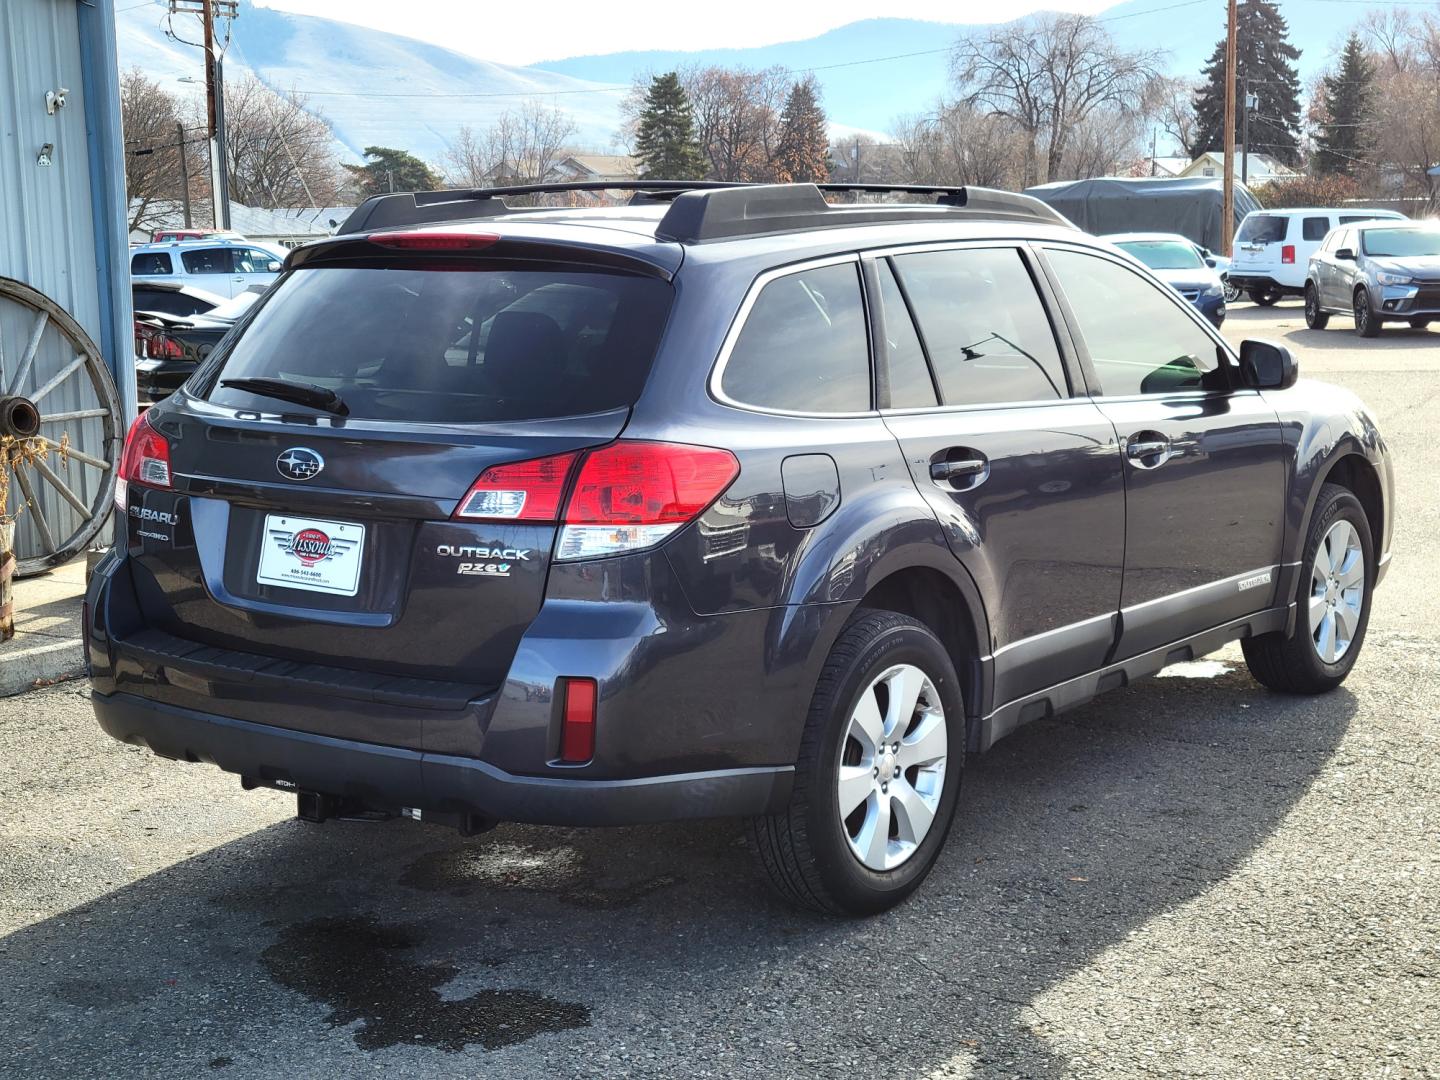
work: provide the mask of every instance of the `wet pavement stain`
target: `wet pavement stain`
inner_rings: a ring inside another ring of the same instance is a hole
[[[483,990],[459,1000],[443,1000],[438,991],[461,972],[449,964],[416,964],[410,953],[423,940],[413,927],[381,924],[367,917],[321,918],[290,927],[260,957],[276,981],[332,1008],[327,1022],[340,1027],[362,1020],[363,1026],[353,1034],[357,1046],[368,1051],[396,1045],[428,1045],[456,1052],[473,1043],[490,1050],[518,1043],[540,1034],[590,1026],[590,1011],[585,1005],[559,1001],[530,990]]]
[[[589,858],[567,847],[540,852],[513,843],[478,846],[462,846],[431,852],[413,862],[399,879],[400,884],[423,891],[442,892],[457,898],[492,889],[551,894],[567,905],[604,910],[626,907],[660,890],[682,884],[683,878],[668,874],[639,877],[597,867]]]

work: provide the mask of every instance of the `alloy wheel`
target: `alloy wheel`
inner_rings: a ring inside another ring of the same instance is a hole
[[[899,664],[879,674],[862,693],[852,713],[841,745],[837,773],[838,810],[850,850],[867,869],[884,872],[896,869],[915,853],[934,823],[944,788],[948,745],[946,718],[939,694],[929,676],[914,664]]]
[[[1348,651],[1359,628],[1365,596],[1365,565],[1363,549],[1356,529],[1349,521],[1342,519],[1334,522],[1321,541],[1316,551],[1312,567],[1312,585],[1308,605],[1309,624],[1313,644],[1321,660],[1328,664],[1338,663]]]

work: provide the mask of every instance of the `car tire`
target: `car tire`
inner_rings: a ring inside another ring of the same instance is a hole
[[[1330,315],[1321,309],[1316,288],[1312,283],[1307,283],[1304,296],[1305,304],[1305,319],[1307,327],[1314,330],[1325,330],[1329,322]]]
[[[1427,329],[1432,323],[1432,318],[1426,317],[1417,317],[1409,320],[1409,325],[1415,329]]]
[[[1370,611],[1375,562],[1370,527],[1363,505],[1350,490],[1336,485],[1324,484],[1313,512],[1294,599],[1296,606],[1295,627],[1289,635],[1280,631],[1241,640],[1244,657],[1253,676],[1269,689],[1296,694],[1318,694],[1337,688],[1351,671],[1364,641]],[[1330,579],[1351,580],[1358,570],[1358,592],[1353,584],[1337,588]],[[1344,633],[1350,634],[1337,654]],[[1330,639],[1325,637],[1328,618]]]
[[[958,678],[948,652],[928,626],[895,612],[862,608],[852,617],[833,646],[818,679],[803,732],[789,805],[781,812],[751,819],[750,838],[759,861],[774,890],[791,904],[829,914],[868,915],[884,911],[908,897],[927,876],[943,846],[955,812],[966,748],[965,717]],[[924,678],[909,717],[887,707],[892,684],[904,695],[918,673]],[[880,753],[872,752],[856,735],[868,721],[881,723]],[[893,764],[886,791],[880,791],[879,771]],[[919,761],[943,749],[937,780],[933,757],[927,766]],[[865,795],[844,818],[841,803]],[[900,860],[892,867],[876,869],[863,860],[882,865],[892,857]],[[887,749],[894,744],[911,749],[896,755]],[[922,835],[916,827],[933,810]],[[937,706],[942,732],[935,731]]]
[[[1282,294],[1278,288],[1253,288],[1247,291],[1249,298],[1255,303],[1261,306],[1273,306],[1278,302]]]
[[[1355,327],[1356,333],[1363,338],[1374,338],[1379,336],[1383,325],[1379,317],[1375,315],[1370,302],[1368,291],[1362,288],[1355,291],[1353,304]]]

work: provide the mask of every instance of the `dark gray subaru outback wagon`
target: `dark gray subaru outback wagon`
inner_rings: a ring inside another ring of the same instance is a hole
[[[1372,592],[1389,562],[1392,479],[1385,443],[1363,405],[1343,390],[1301,382],[1285,348],[1247,341],[1236,355],[1190,307],[1142,268],[1030,198],[977,189],[905,189],[922,203],[829,203],[817,187],[650,183],[616,208],[540,209],[506,205],[525,188],[380,196],[359,207],[340,236],[293,251],[280,279],[183,387],[137,422],[126,440],[117,495],[120,535],[88,591],[88,655],[99,724],[115,738],[297,794],[302,818],[403,815],[475,831],[499,821],[596,825],[720,815],[747,815],[760,862],[779,891],[795,902],[834,912],[874,913],[909,895],[931,867],[952,823],[964,761],[1018,726],[1239,638],[1254,676],[1277,691],[1322,693],[1345,679],[1363,643]]]

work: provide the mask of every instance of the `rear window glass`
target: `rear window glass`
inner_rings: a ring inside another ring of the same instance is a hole
[[[763,408],[806,413],[860,412],[870,409],[869,355],[866,323],[856,263],[848,262],[785,275],[766,283],[752,307],[725,366],[720,388],[733,401]]]
[[[1237,236],[1237,241],[1255,243],[1271,243],[1284,241],[1289,219],[1282,215],[1251,215],[1245,219]]]
[[[169,254],[162,252],[138,253],[132,257],[131,273],[138,275],[167,275],[172,273],[172,266]]]
[[[660,280],[593,270],[519,269],[493,264],[478,268],[398,266],[343,266],[300,268],[273,286],[263,305],[214,370],[206,370],[207,399],[231,407],[267,410],[302,408],[219,385],[222,379],[265,377],[315,384],[336,392],[353,418],[442,423],[479,423],[581,415],[633,404],[647,375],[668,313],[673,290]]]
[[[1305,217],[1302,223],[1302,238],[1306,241],[1322,241],[1330,229],[1330,219],[1326,217]]]
[[[151,288],[137,287],[133,291],[133,306],[136,311],[147,311],[182,316],[187,316],[209,311],[214,305],[206,300],[180,291]]]

